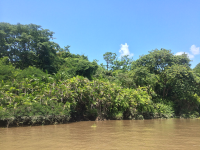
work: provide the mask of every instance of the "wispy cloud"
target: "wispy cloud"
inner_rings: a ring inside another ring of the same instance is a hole
[[[187,55],[190,59],[194,58],[194,55],[190,54],[186,52],[178,52],[174,55],[181,55],[185,53],[186,55],[187,53]]]
[[[120,54],[121,52],[120,57],[127,55],[130,57],[131,57],[135,54],[131,53],[130,52],[128,47],[130,47],[126,44],[128,43],[123,44],[125,45],[121,44],[121,49],[119,50]]]
[[[200,54],[200,52],[199,47],[197,47],[194,45],[192,45],[190,49],[191,53],[194,55]]]

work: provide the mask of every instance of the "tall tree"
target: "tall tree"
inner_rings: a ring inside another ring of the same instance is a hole
[[[152,51],[148,54],[141,57],[132,64],[132,71],[131,71],[133,79],[137,86],[144,86],[153,87],[153,89],[156,93],[158,99],[166,100],[170,101],[174,103],[176,107],[176,113],[179,115],[185,111],[191,111],[198,110],[200,103],[199,99],[194,95],[199,93],[199,79],[193,73],[190,67],[190,61],[186,54],[179,56],[174,56],[169,50],[163,49],[159,50],[155,49],[157,50]]]
[[[130,70],[131,62],[132,64],[133,60],[131,57],[130,59],[128,55],[124,55],[126,56],[122,56],[121,59],[122,60],[115,60],[113,63],[112,69],[115,70],[124,70],[125,71]]]
[[[191,61],[187,56],[186,54],[185,54],[178,56],[173,55],[173,53],[171,53],[171,50],[162,49],[160,50],[156,49],[154,50],[149,52],[149,54],[141,56],[140,58],[133,63],[132,68],[133,69],[135,68],[133,67],[143,66],[147,67],[150,71],[150,73],[153,73],[158,74],[163,71],[166,70],[164,69],[175,64],[182,65],[189,67],[191,66],[190,61]]]
[[[8,23],[0,23],[0,54],[0,58],[7,56],[13,65],[19,68],[23,69],[28,67],[29,66],[35,66],[41,69],[46,70],[50,73],[56,72],[56,51],[58,51],[59,47],[59,45],[54,42],[50,40],[53,39],[53,32],[52,32],[47,29],[45,29],[41,28],[41,26],[33,24],[23,25],[22,24],[12,25]]]
[[[115,61],[116,56],[116,53],[108,52],[106,52],[103,56],[103,57],[106,62],[107,66],[107,70],[108,70],[110,63],[112,66],[114,59]]]

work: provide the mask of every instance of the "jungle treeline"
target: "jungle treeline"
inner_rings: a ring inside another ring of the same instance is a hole
[[[126,56],[119,58],[115,53],[107,52],[102,56],[106,63],[98,65],[97,60],[90,62],[87,56],[83,55],[74,54],[70,52],[70,45],[62,48],[57,43],[53,42],[53,32],[38,25],[32,24],[25,25],[19,24],[14,25],[2,22],[0,25],[0,126],[7,126],[39,125],[65,123],[70,121],[91,120],[120,119],[142,119],[165,118],[179,117],[186,118],[195,118],[199,117],[200,109],[200,63],[192,70],[190,60],[186,54],[175,56],[170,50],[162,49],[156,49],[151,51],[146,55],[142,55],[139,59],[135,60]]]

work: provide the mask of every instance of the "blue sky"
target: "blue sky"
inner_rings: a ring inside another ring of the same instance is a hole
[[[148,51],[161,48],[170,49],[175,54],[180,54],[184,52],[188,53],[192,61],[192,68],[196,66],[200,61],[200,11],[200,0],[0,0],[0,22],[7,22],[13,24],[21,23],[22,24],[29,24],[31,23],[41,25],[43,29],[48,29],[55,32],[54,37],[57,39],[53,40],[62,47],[69,45],[71,45],[70,52],[77,54],[85,54],[91,62],[95,59],[99,60],[99,64],[104,63],[103,56],[104,52],[112,52],[118,55],[130,54],[134,60],[138,59],[140,55],[148,54]]]

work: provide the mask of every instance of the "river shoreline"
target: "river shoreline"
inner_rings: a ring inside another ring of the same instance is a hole
[[[84,120],[80,120],[74,121],[76,120],[71,120],[66,122],[60,123],[58,122],[46,124],[25,124],[27,123],[21,124],[23,123],[19,124],[15,123],[13,124],[9,124],[7,127],[7,122],[5,121],[0,120],[0,128],[11,128],[15,127],[13,128],[20,127],[25,127],[40,126],[56,125],[68,124],[77,122],[88,121],[88,122],[93,121],[97,122],[110,121],[117,120],[115,119],[108,119],[96,120],[82,119]],[[159,120],[174,119],[200,119],[200,117],[198,118],[186,118],[179,116],[174,116],[176,117],[168,118],[163,118],[165,117],[157,118],[159,117],[155,118],[141,119],[120,119],[123,120]]]

